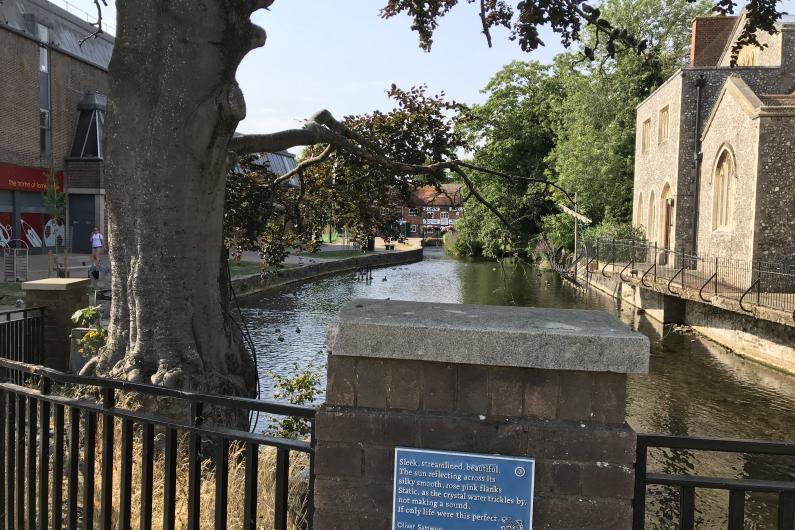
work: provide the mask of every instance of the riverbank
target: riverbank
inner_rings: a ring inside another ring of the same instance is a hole
[[[313,259],[312,262],[278,270],[236,277],[232,279],[232,286],[238,297],[248,296],[274,288],[320,278],[334,274],[353,271],[369,266],[376,268],[403,265],[423,261],[423,248],[410,248],[405,250],[380,251],[349,257],[337,257],[329,259]]]
[[[721,345],[739,356],[795,377],[795,328],[791,324],[791,316],[778,318],[777,311],[760,308],[752,314],[745,314],[734,308],[723,307],[718,303],[704,303],[698,299],[698,293],[682,292],[677,297],[664,293],[659,285],[651,289],[640,286],[638,279],[628,282],[620,281],[617,269],[608,277],[594,271],[587,279],[584,274],[577,275],[581,285],[591,287],[601,295],[605,295],[645,312],[648,317],[665,324],[682,324],[690,327],[697,333]],[[719,300],[724,306],[729,302]]]

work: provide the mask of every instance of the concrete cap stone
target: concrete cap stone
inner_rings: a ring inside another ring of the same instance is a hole
[[[615,317],[603,311],[472,305],[356,299],[342,307],[336,321],[328,330],[327,345],[333,356],[418,360],[449,363],[580,371],[626,373],[647,373],[649,365],[650,342],[646,336],[631,329]]]
[[[22,285],[22,290],[62,291],[70,290],[87,286],[90,283],[88,279],[56,278],[50,278],[48,279],[44,279],[25,282]]]

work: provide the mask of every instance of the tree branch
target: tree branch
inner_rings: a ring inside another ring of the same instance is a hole
[[[87,40],[94,39],[98,36],[103,33],[102,25],[103,21],[102,12],[102,8],[99,1],[101,1],[104,6],[107,7],[107,0],[93,0],[97,10],[97,22],[91,25],[97,26],[97,30],[89,35],[80,40],[79,47],[82,47]]]
[[[334,146],[328,145],[324,151],[318,156],[304,160],[300,163],[295,168],[273,180],[273,181],[267,184],[267,187],[273,187],[289,180],[297,174],[302,174],[303,170],[326,160],[335,151]]]

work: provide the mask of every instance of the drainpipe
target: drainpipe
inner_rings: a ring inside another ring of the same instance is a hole
[[[702,98],[702,90],[705,85],[705,77],[701,73],[695,83],[697,100],[696,103],[693,159],[695,175],[694,184],[694,192],[693,194],[694,200],[692,230],[692,249],[693,255],[697,253],[697,244],[699,213],[700,191],[700,170],[702,157],[700,132],[701,122]]]

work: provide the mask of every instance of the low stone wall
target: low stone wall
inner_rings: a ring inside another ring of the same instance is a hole
[[[337,324],[330,330],[327,399],[317,416],[315,529],[376,530],[391,528],[395,447],[471,452],[534,458],[536,465],[532,528],[554,530],[577,528],[627,530],[631,527],[634,476],[635,434],[625,422],[627,374],[648,371],[649,341],[606,313],[597,311],[543,309],[367,300],[355,300],[342,309]]]
[[[269,272],[264,275],[257,274],[234,278],[232,284],[238,297],[251,295],[272,288],[288,284],[301,282],[325,276],[343,272],[356,270],[366,266],[371,265],[376,268],[407,264],[423,261],[423,252],[421,248],[407,251],[383,252],[352,257],[345,259],[324,261],[293,268],[288,268],[273,272]]]
[[[607,277],[596,271],[590,277],[590,286],[625,303],[644,310],[647,316],[660,322],[689,325],[697,332],[743,357],[786,372],[795,375],[795,324],[790,314],[765,308],[756,308],[753,314],[741,310],[737,302],[720,297],[712,303],[705,303],[699,299],[697,292],[685,292],[679,297],[663,292],[665,284],[652,289],[639,286],[638,281],[624,282],[618,278],[618,270]],[[585,279],[581,274],[580,279],[584,285]]]

